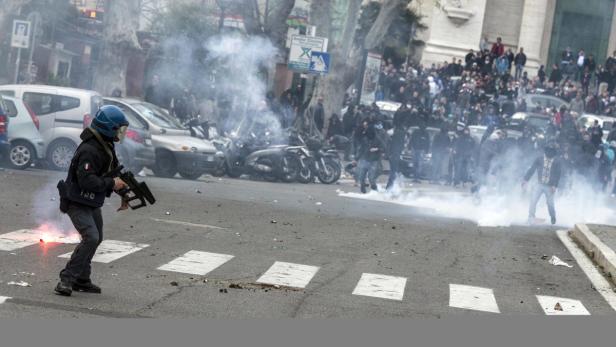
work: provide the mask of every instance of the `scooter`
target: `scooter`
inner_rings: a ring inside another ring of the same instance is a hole
[[[254,133],[250,133],[247,141],[233,137],[227,144],[226,155],[226,172],[229,177],[236,178],[244,174],[265,179],[266,181],[275,182],[279,180],[289,183],[296,181],[299,166],[297,158],[294,152],[294,148],[284,145],[272,145],[268,138],[260,142]]]
[[[298,152],[300,165],[297,179],[301,183],[309,183],[314,182],[315,175],[322,184],[332,184],[338,181],[341,175],[342,169],[338,153],[334,148],[324,147],[323,142],[318,139],[310,138],[306,141],[298,133],[292,133],[290,141],[294,144],[303,149]]]

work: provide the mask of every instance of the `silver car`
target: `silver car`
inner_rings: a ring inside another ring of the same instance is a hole
[[[216,148],[212,142],[204,139],[191,136],[190,130],[169,115],[167,111],[155,105],[137,99],[119,98],[104,98],[104,104],[119,106],[125,113],[138,118],[145,123],[151,135],[156,157],[155,163],[151,168],[155,175],[162,177],[174,177],[178,172],[182,178],[191,179],[198,179],[203,173],[213,173],[219,170],[224,163],[224,154]]]
[[[45,144],[39,131],[40,122],[38,118],[28,106],[21,99],[4,96],[4,104],[6,108],[6,112],[10,119],[8,130],[8,137],[10,144],[8,159],[9,164],[16,169],[25,169],[32,166],[36,160],[45,159]]]

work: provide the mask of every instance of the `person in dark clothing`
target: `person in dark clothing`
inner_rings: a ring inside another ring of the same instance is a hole
[[[443,177],[443,173],[446,172],[446,166],[449,162],[449,155],[451,147],[451,139],[449,135],[447,126],[442,126],[439,133],[435,135],[431,145],[432,153],[431,163],[432,167],[431,180],[437,184]]]
[[[380,161],[385,148],[384,145],[377,135],[376,129],[373,125],[369,125],[366,120],[363,125],[363,129],[359,136],[359,145],[357,149],[355,157],[357,161],[358,179],[361,192],[365,194],[367,190],[365,182],[367,176],[372,190],[377,190],[376,180],[377,178],[378,162]]]
[[[389,154],[390,172],[386,189],[390,190],[393,186],[399,172],[400,157],[404,148],[405,141],[408,127],[410,123],[411,113],[407,105],[403,103],[399,108],[394,115],[393,123],[394,131],[391,141],[388,156]]]
[[[466,126],[456,139],[455,139],[453,147],[454,171],[454,178],[453,182],[454,186],[465,183],[470,181],[468,174],[468,169],[475,147],[475,142],[470,135],[470,130]]]
[[[522,47],[521,49],[520,47],[519,52],[515,57],[514,60],[515,69],[516,67],[515,74],[515,80],[517,81],[521,78],[524,68],[526,64],[527,58]]]
[[[556,215],[554,203],[554,195],[561,179],[561,164],[557,156],[557,149],[555,144],[548,144],[545,148],[543,157],[537,158],[524,176],[523,186],[525,187],[535,172],[537,173],[538,184],[532,193],[529,210],[529,223],[534,223],[537,203],[542,195],[545,195],[552,226],[556,223]]]
[[[563,77],[562,74],[562,73],[557,64],[554,64],[553,67],[552,71],[549,78],[548,82],[555,84],[553,85],[558,85],[561,81]]]
[[[413,131],[411,135],[410,142],[410,148],[412,153],[413,159],[414,178],[414,182],[418,183],[422,173],[422,163],[424,155],[429,151],[430,145],[430,137],[425,124],[420,124],[419,128]]]
[[[602,143],[603,134],[603,130],[602,128],[599,124],[598,120],[595,120],[593,125],[591,128],[587,129],[591,136],[591,142],[597,149]]]
[[[80,233],[81,241],[74,251],[70,259],[60,274],[60,281],[55,288],[55,292],[64,296],[70,296],[73,290],[91,293],[101,293],[101,288],[91,282],[91,262],[94,255],[103,238],[103,221],[101,211],[105,198],[126,187],[126,183],[118,178],[105,177],[104,175],[118,166],[118,162],[113,143],[122,141],[126,134],[128,122],[124,114],[117,106],[103,106],[98,111],[90,127],[85,129],[81,135],[82,142],[74,154],[66,181],[66,188],[61,193],[61,211],[68,214],[76,230]],[[124,200],[120,210],[128,208]]]
[[[546,78],[546,74],[544,65],[541,65],[537,74],[539,80],[542,85],[545,83]]]
[[[323,132],[325,121],[325,112],[323,104],[323,98],[322,96],[317,99],[317,104],[314,109],[313,114],[314,119],[314,123],[318,131],[322,134]]]
[[[173,113],[177,119],[183,122],[187,121],[196,115],[196,101],[194,96],[187,87],[185,88],[182,94],[177,97],[173,99]]]
[[[330,119],[326,138],[330,141],[332,141],[335,136],[343,136],[344,131],[343,126],[343,124],[340,119],[338,115],[334,113]]]
[[[348,108],[347,112],[343,115],[343,121],[342,119],[343,126],[343,130],[344,136],[351,138],[356,122],[357,114],[355,105],[350,105]]]

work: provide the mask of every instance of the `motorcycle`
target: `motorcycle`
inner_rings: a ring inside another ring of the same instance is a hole
[[[244,174],[256,177],[260,177],[270,182],[275,182],[279,180],[288,183],[296,181],[299,168],[299,162],[295,152],[296,148],[284,145],[272,145],[268,138],[269,134],[266,131],[264,140],[259,140],[255,133],[250,133],[247,139],[232,138],[227,142],[225,171],[227,175],[233,178],[237,178]]]
[[[306,141],[297,133],[292,132],[290,142],[302,149],[295,152],[299,157],[299,169],[297,179],[300,183],[309,183],[314,182],[315,175],[319,181],[324,184],[332,184],[338,181],[342,172],[342,166],[337,151],[331,147],[324,147],[322,141],[314,138],[310,138]]]

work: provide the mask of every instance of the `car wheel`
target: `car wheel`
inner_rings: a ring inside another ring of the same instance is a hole
[[[30,167],[34,161],[36,155],[33,146],[23,141],[17,141],[13,143],[12,142],[9,154],[9,162],[12,168],[16,169],[23,170]]]
[[[177,172],[177,168],[176,161],[174,156],[172,152],[166,151],[159,151],[156,156],[156,162],[153,171],[155,175],[160,177],[169,178],[174,177]]]
[[[53,142],[48,151],[48,161],[51,169],[59,171],[68,171],[72,159],[75,151],[78,145],[69,140],[65,139]]]
[[[196,180],[200,178],[203,174],[203,172],[199,170],[194,170],[196,171],[180,171],[179,174],[182,178],[190,180]]]

